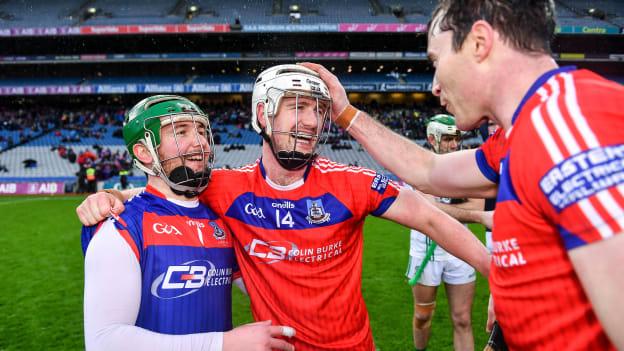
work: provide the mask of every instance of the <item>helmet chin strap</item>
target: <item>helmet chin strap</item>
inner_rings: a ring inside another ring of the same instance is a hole
[[[264,128],[261,134],[263,138],[269,145],[276,159],[281,166],[286,169],[292,171],[300,169],[309,164],[317,155],[308,153],[302,153],[298,151],[293,150],[287,151],[284,150],[278,151],[274,148],[274,145],[271,140],[271,139]]]
[[[168,183],[171,189],[175,194],[184,196],[188,198],[196,197],[208,184],[211,172],[209,168],[204,169],[204,171],[194,172],[191,168],[183,166],[178,166],[172,170],[168,176],[164,175],[160,178],[167,178],[166,182]]]
[[[182,165],[175,168],[167,175],[160,160],[159,159],[156,150],[152,147],[151,143],[144,143],[152,156],[153,164],[150,169],[135,158],[135,165],[149,175],[160,177],[170,188],[175,195],[182,195],[188,198],[192,198],[197,196],[207,187],[211,173],[211,167],[205,167],[203,171],[195,172],[190,168]]]
[[[274,153],[279,164],[286,169],[291,170],[291,171],[301,169],[312,161],[316,155],[310,154],[306,154],[296,151],[279,151],[276,153]]]

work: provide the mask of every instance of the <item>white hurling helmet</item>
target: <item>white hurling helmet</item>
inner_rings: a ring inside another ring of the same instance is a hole
[[[326,84],[322,81],[317,73],[303,66],[292,64],[273,66],[259,74],[255,82],[252,97],[252,128],[269,143],[276,158],[283,167],[290,170],[298,169],[304,166],[317,155],[316,151],[320,140],[326,126],[326,122],[331,112],[331,98]],[[274,130],[274,119],[284,96],[297,98],[302,97],[316,99],[316,106],[318,127],[314,135],[297,132]],[[289,134],[295,138],[294,148],[287,150],[276,150],[273,140],[273,134]],[[313,152],[306,154],[296,151],[297,142],[299,138],[312,139],[316,141]],[[264,104],[263,117],[267,124],[263,129],[259,122],[258,109],[259,104]]]

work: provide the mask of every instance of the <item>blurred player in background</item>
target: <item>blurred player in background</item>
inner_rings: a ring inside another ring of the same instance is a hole
[[[88,350],[244,350],[293,350],[292,345],[273,337],[284,333],[284,329],[265,322],[246,325],[232,330],[231,311],[231,288],[233,279],[240,281],[240,273],[236,264],[231,233],[213,211],[198,201],[198,194],[207,187],[213,163],[213,143],[208,118],[193,102],[179,96],[161,95],[144,99],[129,111],[123,129],[125,142],[137,166],[148,174],[147,190],[127,204],[125,212],[115,219],[110,218],[96,227],[84,227],[83,232],[83,248],[86,252],[84,308],[85,343]]]
[[[474,341],[472,331],[471,316],[472,304],[475,292],[475,285],[476,276],[474,268],[463,261],[447,252],[425,234],[411,229],[410,238],[410,251],[406,277],[411,280],[416,278],[417,271],[422,274],[412,287],[414,303],[414,313],[412,326],[414,346],[417,351],[425,351],[430,337],[432,320],[436,306],[436,297],[438,288],[443,281],[447,295],[453,328],[453,341],[455,350],[474,350]],[[426,131],[427,141],[435,153],[444,154],[457,151],[461,143],[461,133],[456,127],[454,117],[447,115],[436,115],[428,122]],[[483,199],[455,199],[436,197],[435,201],[457,207],[466,210],[481,210],[483,206]]]
[[[511,350],[601,350],[624,349],[624,306],[621,302],[624,292],[624,200],[624,89],[621,85],[607,80],[590,71],[558,66],[551,56],[550,44],[555,28],[555,8],[552,0],[513,1],[509,0],[444,0],[435,8],[429,28],[428,54],[435,68],[433,92],[455,117],[459,129],[471,130],[489,118],[502,127],[478,149],[436,156],[376,122],[366,114],[350,106],[344,89],[333,74],[319,65],[304,64],[319,72],[331,91],[336,122],[350,132],[378,162],[417,189],[440,196],[457,197],[491,197],[498,192],[493,232],[493,262],[490,283],[497,317]]]
[[[327,123],[331,101],[327,87],[314,71],[297,65],[281,65],[268,68],[257,77],[252,98],[252,126],[263,138],[262,157],[257,163],[233,170],[215,170],[208,187],[199,197],[232,229],[238,262],[250,297],[253,316],[257,320],[271,319],[274,323],[293,326],[297,332],[292,341],[297,350],[375,350],[368,315],[361,291],[362,253],[362,231],[365,219],[370,213],[427,233],[449,251],[465,259],[486,275],[490,261],[485,248],[465,227],[436,208],[417,192],[400,189],[386,177],[368,169],[343,165],[317,156],[317,149]],[[82,221],[88,223],[120,205],[118,200],[101,193],[87,199],[78,211]]]

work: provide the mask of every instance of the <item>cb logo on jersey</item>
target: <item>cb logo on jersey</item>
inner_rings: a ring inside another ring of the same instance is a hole
[[[253,239],[251,243],[245,246],[245,250],[252,256],[260,258],[265,264],[271,264],[288,258],[294,255],[292,253],[298,251],[296,244],[286,241],[271,241],[267,242],[257,239]]]
[[[192,294],[198,291],[203,287],[210,285],[223,285],[231,283],[231,269],[217,270],[215,266],[211,261],[205,260],[194,260],[180,264],[169,266],[166,271],[157,276],[153,282],[150,290],[152,295],[161,299],[173,299],[178,298]],[[223,275],[223,277],[219,276],[218,278],[224,278],[217,282],[212,280],[218,275]],[[228,274],[220,274],[221,271]]]

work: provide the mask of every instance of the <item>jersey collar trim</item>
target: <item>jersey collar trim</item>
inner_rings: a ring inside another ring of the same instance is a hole
[[[523,107],[529,99],[534,95],[536,91],[550,79],[553,75],[564,72],[572,71],[578,68],[575,66],[564,66],[549,71],[545,73],[536,80],[529,89],[521,101],[514,113],[512,119],[512,125],[514,124],[519,114]]]
[[[146,185],[145,192],[152,195],[162,199],[166,200],[175,204],[182,207],[189,208],[195,208],[199,206],[199,200],[189,200],[191,201],[180,200],[168,198],[162,193],[154,187],[150,185]]]
[[[147,185],[145,189],[145,192],[153,195],[160,198],[165,199],[166,199],[166,196],[159,191],[154,187],[151,185]]]
[[[304,180],[303,178],[298,180],[291,184],[287,185],[280,185],[276,183],[275,183],[268,178],[265,178],[265,180],[269,186],[277,190],[283,191],[287,191],[296,189],[304,185]]]
[[[279,190],[291,190],[300,186],[306,181],[312,169],[312,165],[316,162],[316,156],[306,165],[306,169],[302,178],[298,181],[292,184],[285,186],[280,185],[273,182],[267,177],[265,169],[262,160],[262,156],[258,162],[258,166],[261,174],[264,179],[273,187]]]

